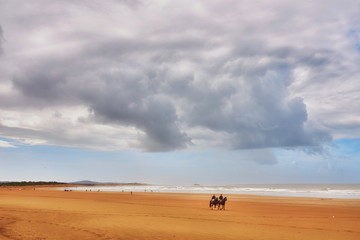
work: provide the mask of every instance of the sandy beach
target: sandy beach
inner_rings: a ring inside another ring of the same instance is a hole
[[[290,239],[294,240],[299,239],[360,239],[360,200],[348,199],[332,199],[279,197],[240,195],[229,195],[225,210],[210,210],[208,204],[211,196],[206,194],[133,193],[125,192],[116,193],[96,192],[71,192],[48,190],[46,188],[18,187],[7,188],[3,187],[0,191],[0,239],[173,239]]]

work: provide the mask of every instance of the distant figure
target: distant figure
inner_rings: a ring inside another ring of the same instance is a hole
[[[132,192],[131,190],[131,194],[132,196]]]
[[[219,200],[222,201],[223,199],[222,193],[219,197]]]
[[[227,197],[224,197],[223,199],[219,201],[219,205],[218,209],[223,210],[225,210],[225,204],[227,200]]]
[[[209,206],[212,210],[215,206],[216,209],[216,207],[219,203],[219,199],[214,195],[213,195],[210,201]]]

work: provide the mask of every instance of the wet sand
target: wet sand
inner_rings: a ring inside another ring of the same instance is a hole
[[[0,188],[0,239],[140,239],[271,239],[277,240],[318,239],[360,239],[360,200],[279,197],[236,195],[229,195],[225,210],[210,210],[208,205],[211,195],[197,194],[134,193],[131,195],[127,192],[116,193],[94,192],[70,192],[42,190],[31,187],[24,188],[18,187],[12,189]]]

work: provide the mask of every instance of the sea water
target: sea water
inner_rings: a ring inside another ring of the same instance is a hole
[[[268,185],[270,184],[229,185],[221,186],[199,185],[198,184],[192,185],[150,185],[127,185],[105,186],[82,186],[66,188],[67,190],[86,191],[100,191],[123,192],[149,192],[172,193],[193,193],[216,194],[216,195],[223,194],[246,194],[255,195],[278,196],[307,197],[326,198],[337,198],[356,199],[360,199],[360,184],[274,184]]]

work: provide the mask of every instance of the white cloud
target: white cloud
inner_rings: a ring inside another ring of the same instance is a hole
[[[11,143],[6,141],[0,140],[0,147],[5,148],[15,148],[16,146]]]
[[[360,108],[356,108],[360,89],[358,63],[360,62],[358,28],[360,20],[357,1],[336,1],[304,3],[276,0],[257,3],[246,1],[200,1],[195,3],[183,1],[108,1],[102,4],[92,1],[84,3],[69,1],[56,2],[34,1],[21,5],[14,1],[2,1],[0,10],[2,35],[0,65],[0,86],[5,86],[0,91],[0,136],[25,142],[102,149],[118,149],[139,148],[145,151],[170,151],[182,148],[214,146],[231,149],[246,149],[280,147],[317,147],[335,137],[357,137],[360,132]]]

